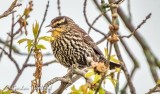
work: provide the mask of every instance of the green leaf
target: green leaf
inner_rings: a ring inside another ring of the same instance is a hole
[[[39,49],[46,49],[46,48],[43,44],[39,44],[35,46]]]
[[[25,47],[28,47],[28,52],[30,52],[31,48],[33,45],[34,44],[29,44]]]
[[[94,79],[93,84],[97,83],[101,78],[101,75],[96,74],[94,77]]]
[[[86,78],[89,78],[94,75],[94,70],[87,72],[85,75]]]
[[[87,93],[88,94],[94,94],[94,91],[90,89],[89,90]]]
[[[0,90],[0,94],[3,94],[2,90]]]
[[[160,78],[157,82],[158,85],[160,85]]]
[[[112,83],[115,88],[116,88],[117,82],[117,80],[110,77],[108,78]]]
[[[52,40],[54,40],[54,38],[50,36],[43,36],[38,39],[41,40],[42,40],[50,42]]]
[[[120,61],[114,57],[116,56],[114,55],[113,54],[110,58],[110,62],[111,61],[115,63],[119,63]]]
[[[22,38],[24,39],[21,39],[17,42],[20,44],[26,41],[31,41],[33,40],[26,38]]]
[[[28,45],[33,43],[33,40],[29,39],[28,41],[27,39],[27,43]]]
[[[106,94],[104,89],[101,87],[100,86],[99,92],[98,90],[99,94]]]
[[[12,90],[8,90],[3,92],[1,93],[3,94],[11,94]]]
[[[116,73],[117,72],[121,72],[121,69],[119,68],[115,68]]]
[[[38,33],[39,27],[39,25],[37,21],[36,20],[36,24],[34,25],[33,23],[32,29],[34,37],[35,39]]]
[[[83,84],[85,85],[81,85],[79,88],[79,90],[80,90],[84,93],[82,94],[86,94],[88,90],[88,84]]]
[[[73,91],[77,90],[74,85],[71,87],[72,92]]]
[[[71,87],[71,93],[69,94],[82,94],[84,93],[80,90],[77,90],[74,85]]]

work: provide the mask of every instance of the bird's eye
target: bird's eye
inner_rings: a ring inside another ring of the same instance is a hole
[[[61,23],[57,23],[57,26],[61,25],[59,24]]]

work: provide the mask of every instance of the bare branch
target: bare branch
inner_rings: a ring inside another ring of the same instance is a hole
[[[110,36],[110,32],[109,31],[107,35],[106,33],[106,37],[104,37],[100,39],[100,40],[96,42],[96,45],[98,45],[104,41],[107,39],[105,38],[108,38]]]
[[[98,8],[101,13],[101,9],[100,5],[99,5],[97,0],[93,0],[94,4],[97,6],[97,10]],[[106,14],[104,13],[103,15],[110,24],[111,22],[111,21],[110,17]]]
[[[14,26],[14,12],[12,15],[12,19],[11,30],[10,43],[9,51],[9,55],[12,56],[12,51],[13,39],[15,37],[11,36],[13,35],[14,28],[13,24]]]
[[[147,20],[151,17],[151,13],[149,13],[146,17],[136,28],[130,35],[125,36],[121,36],[121,38],[129,38],[136,33],[137,30],[145,23],[146,23]]]
[[[22,56],[27,55],[28,55],[28,53],[22,52],[14,45],[12,45],[12,48],[13,52],[19,55],[24,55]],[[4,40],[0,38],[0,43],[4,45],[9,48],[10,47],[9,42],[11,40],[4,41]],[[43,56],[50,56],[54,54],[47,52],[49,53],[44,53]],[[33,54],[30,55],[33,56]],[[14,37],[14,39],[15,39],[15,38]],[[3,47],[3,49],[4,49],[4,48]]]
[[[20,70],[19,66],[16,60],[11,56],[10,56],[8,52],[6,51],[1,47],[0,48],[8,57],[15,65],[18,73]]]
[[[10,87],[13,87],[16,83],[24,70],[26,67],[25,67],[28,62],[29,59],[33,50],[33,48],[35,45],[31,48],[31,49],[22,67],[19,72],[16,76]],[[46,8],[42,22],[38,31],[38,33],[35,39],[34,45],[36,43],[38,38],[41,31],[41,29],[45,20],[45,18],[46,18],[49,5],[49,0],[46,6]]]
[[[70,80],[66,78],[62,77],[56,77],[54,78],[49,81],[44,85],[44,87],[43,91],[44,89],[43,93],[45,94],[47,93],[45,93],[47,89],[50,85],[56,83],[54,82],[60,81],[64,83],[70,83]]]
[[[61,11],[60,0],[57,0],[57,7],[59,16],[61,16]]]
[[[53,61],[46,62],[41,65],[43,66],[48,66],[48,65],[58,62],[55,60],[51,60]],[[26,64],[25,67],[35,67],[37,65],[33,64]]]
[[[97,20],[104,14],[99,14],[101,15],[98,15],[92,23],[91,25],[93,28],[93,25],[97,22],[95,21],[99,21]],[[90,33],[91,29],[91,27],[89,27],[88,31],[88,35]]]
[[[44,16],[39,29],[38,32],[37,37],[34,39],[37,40],[37,38],[38,38],[41,31],[41,29],[45,21],[47,14],[49,6],[49,0],[48,0],[45,11]]]
[[[103,81],[105,80],[107,72],[105,72],[103,76],[102,74],[102,78],[101,78],[98,86],[95,92],[95,94],[97,94],[101,86]],[[110,64],[110,58],[112,50],[112,48],[113,44],[111,42],[109,49],[109,53],[107,58],[108,62],[107,60],[107,65],[105,66],[109,66]]]
[[[14,8],[18,6],[18,7],[22,5],[21,4],[17,4],[17,1],[19,0],[15,0],[10,6],[4,13],[0,15],[0,19],[6,17],[11,14],[15,12],[17,11],[14,11]]]
[[[84,76],[87,71],[87,69],[85,69],[85,68],[81,70],[76,68],[77,69],[73,69],[72,71],[72,69],[63,77],[68,78],[70,78],[70,81],[73,83],[67,83],[61,82],[61,84],[58,89],[57,89],[51,94],[61,94],[65,89],[71,85],[81,77],[83,77],[88,81],[86,82],[91,82],[92,80],[84,77]],[[75,74],[74,76],[72,75]]]
[[[121,62],[122,68],[126,77],[127,81],[129,85],[130,91],[132,94],[136,94],[135,87],[134,87],[132,82],[131,79],[131,78],[125,64],[121,55],[118,44],[116,44],[118,43],[114,44],[115,50],[120,61],[123,61]]]
[[[154,54],[150,49],[150,48],[144,39],[139,33],[135,33],[134,36],[138,42],[141,46],[145,56],[148,62],[150,69],[150,70],[152,74],[152,78],[153,76],[155,83],[158,79],[158,75],[156,71],[155,72],[156,67],[159,67],[160,69],[160,64],[158,60]],[[126,20],[126,16],[124,12],[121,8],[119,8],[118,13],[121,18],[126,26],[129,30],[131,33],[135,30],[135,28],[131,22],[128,22],[127,18]]]
[[[103,35],[104,37],[106,34],[97,29],[90,24],[88,20],[86,12],[87,0],[85,0],[84,3],[83,11],[85,19],[85,20],[88,25],[89,26],[94,30],[99,33]],[[106,37],[107,37],[107,36],[106,35]]]
[[[131,0],[127,0],[127,6],[129,15],[129,19],[130,23],[132,20],[131,7],[130,3],[131,5]]]
[[[139,63],[135,57],[133,55],[129,49],[125,42],[121,37],[120,40],[122,44],[125,49],[125,50],[133,62],[134,63],[134,67],[132,71],[130,76],[131,76],[132,79],[133,75],[137,69],[138,67],[139,69]],[[124,86],[124,87],[121,91],[122,94],[124,94],[124,92],[125,92],[128,85],[128,84],[127,82]]]
[[[153,88],[149,90],[150,91],[145,94],[150,94],[154,93],[158,91],[159,93],[160,90],[160,84],[156,84]],[[159,90],[156,89],[158,89],[159,87]]]

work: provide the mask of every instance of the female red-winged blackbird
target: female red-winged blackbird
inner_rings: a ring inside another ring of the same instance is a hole
[[[55,40],[51,41],[51,45],[53,52],[53,53],[55,57],[58,61],[60,63],[66,67],[71,67],[71,65],[76,64],[80,67],[83,67],[90,66],[90,63],[87,58],[92,58],[94,61],[99,62],[107,62],[99,48],[97,46],[88,34],[75,23],[71,18],[64,16],[60,16],[55,18],[54,18],[48,26],[52,27],[50,28],[53,28],[48,31],[52,33],[51,36],[55,38],[53,39]],[[110,63],[110,67],[118,66],[120,65],[112,62],[110,62]]]

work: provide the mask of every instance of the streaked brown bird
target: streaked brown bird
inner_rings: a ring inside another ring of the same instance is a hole
[[[52,33],[51,36],[55,38],[53,39],[55,40],[51,41],[51,47],[53,51],[53,53],[55,57],[58,61],[60,63],[66,67],[70,67],[74,64],[76,64],[80,67],[83,67],[90,66],[90,63],[87,58],[93,58],[94,61],[98,62],[102,61],[105,62],[107,61],[104,57],[102,53],[90,36],[81,28],[70,18],[65,16],[60,16],[53,19],[48,27],[50,27],[52,28],[48,31]],[[112,62],[110,63],[111,67],[118,66],[120,65]]]

